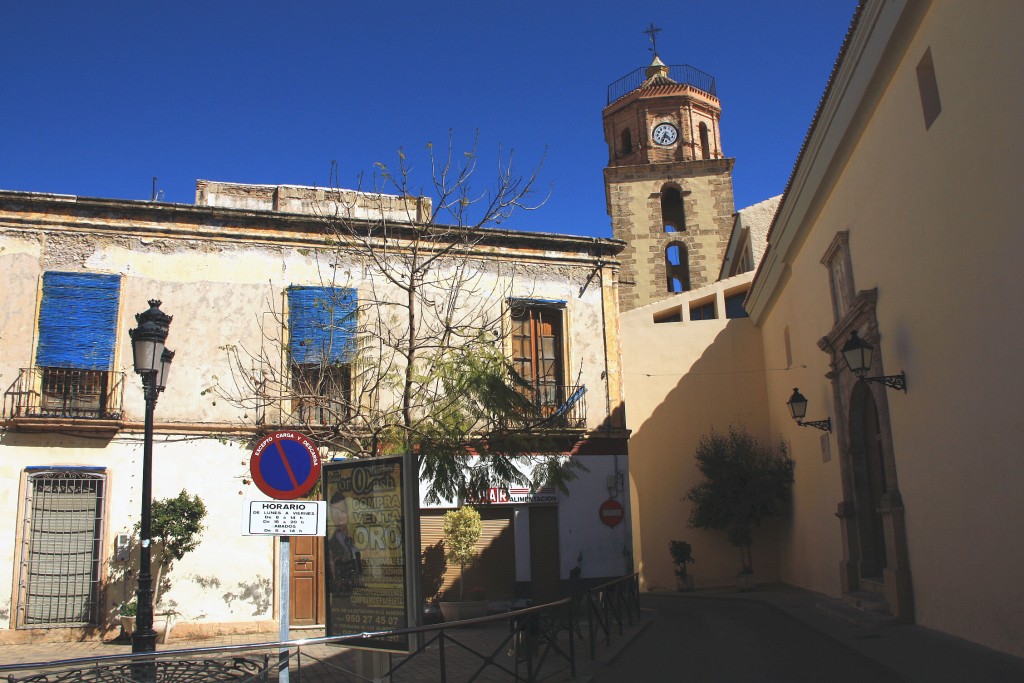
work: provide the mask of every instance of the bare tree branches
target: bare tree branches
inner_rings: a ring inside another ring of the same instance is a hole
[[[219,385],[218,392],[241,406],[262,412],[263,423],[298,424],[330,447],[361,457],[397,452],[418,452],[422,474],[430,481],[428,497],[457,500],[489,486],[528,485],[532,477],[523,471],[525,453],[538,453],[536,439],[527,428],[537,418],[526,395],[530,388],[506,359],[507,301],[529,295],[530,282],[519,281],[520,263],[482,242],[488,229],[504,222],[518,210],[538,209],[547,198],[533,202],[540,166],[522,176],[513,169],[513,153],[499,153],[494,183],[481,190],[472,186],[479,172],[476,136],[469,150],[458,154],[450,131],[447,146],[440,150],[427,143],[432,198],[414,190],[411,161],[400,148],[394,166],[376,163],[370,190],[354,192],[332,187],[317,209],[326,237],[323,247],[310,255],[317,265],[321,301],[314,299],[313,314],[321,328],[313,336],[328,343],[311,358],[295,340],[295,311],[268,301],[268,313],[260,319],[261,348],[228,347],[233,385]],[[540,463],[537,478],[556,479],[571,476],[560,459]],[[339,289],[355,293],[351,311],[332,299]],[[349,343],[347,331],[354,319],[355,341],[352,351],[340,352],[333,343]],[[332,183],[337,183],[337,165],[332,165]],[[475,447],[476,457],[467,457],[469,447]]]

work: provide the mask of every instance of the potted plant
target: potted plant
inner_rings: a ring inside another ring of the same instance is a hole
[[[696,561],[692,556],[692,546],[688,542],[682,541],[674,540],[669,543],[670,552],[675,569],[677,584],[677,588],[680,592],[685,591],[692,591],[694,588],[694,577],[688,574],[687,565],[688,564]]]
[[[153,501],[151,509],[152,573],[153,577],[152,586],[153,627],[162,643],[167,641],[173,618],[178,614],[172,609],[157,612],[162,596],[170,586],[168,575],[175,562],[198,547],[203,529],[203,522],[207,513],[205,505],[197,495],[190,495],[183,489],[177,496]],[[133,543],[138,541],[140,525],[136,523]],[[137,615],[137,604],[132,599],[133,613]]]
[[[780,440],[777,453],[744,431],[731,428],[726,435],[713,431],[699,439],[696,455],[697,466],[705,478],[687,493],[683,499],[693,504],[689,524],[692,528],[726,530],[731,544],[738,548],[741,560],[741,570],[736,578],[739,590],[754,590],[754,577],[752,559],[753,530],[764,520],[779,514],[790,497],[795,462],[788,456],[788,446],[784,440]]]
[[[465,600],[465,569],[477,556],[476,544],[482,532],[482,524],[479,512],[471,506],[464,506],[444,514],[443,531],[446,558],[450,561],[457,563],[460,569],[459,590],[459,601],[442,600],[439,605],[446,622],[485,616],[487,612],[487,603],[482,598],[482,589],[480,593],[481,599],[469,601]],[[451,590],[444,596],[449,597]]]
[[[122,631],[124,636],[129,636],[134,632],[137,612],[137,602],[134,598],[130,601],[121,603],[119,611],[119,615]]]

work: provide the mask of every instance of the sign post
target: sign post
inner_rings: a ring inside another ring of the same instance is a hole
[[[291,501],[310,492],[319,480],[322,466],[318,450],[311,440],[300,434],[288,431],[276,431],[264,437],[253,451],[250,463],[250,471],[254,482],[263,493],[277,500]],[[272,535],[280,537],[279,550],[279,639],[286,642],[290,637],[290,535],[326,535],[326,506],[325,502],[305,501],[290,503],[250,501],[243,532],[249,535]],[[279,654],[279,682],[289,682],[289,650],[282,647]]]
[[[279,553],[280,578],[281,582],[279,593],[279,640],[283,642],[290,639],[290,536],[280,536]],[[289,683],[290,676],[289,657],[289,649],[283,646],[279,653],[279,664],[278,679],[279,683]]]

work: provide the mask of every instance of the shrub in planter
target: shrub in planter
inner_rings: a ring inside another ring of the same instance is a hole
[[[669,547],[677,578],[677,587],[680,591],[687,590],[693,590],[693,585],[694,581],[692,576],[688,574],[687,564],[696,562],[692,555],[692,547],[688,542],[682,541],[674,540],[669,542]]]
[[[134,598],[130,601],[121,603],[119,611],[120,616],[136,617],[137,613],[137,602]]]
[[[788,444],[780,439],[777,452],[763,444],[743,430],[731,428],[726,435],[713,431],[699,439],[696,455],[697,465],[704,478],[687,493],[683,499],[693,503],[689,523],[692,528],[725,530],[732,545],[739,549],[741,560],[741,575],[749,577],[740,583],[754,583],[751,549],[754,529],[764,520],[780,514],[790,497],[795,462],[788,456]]]

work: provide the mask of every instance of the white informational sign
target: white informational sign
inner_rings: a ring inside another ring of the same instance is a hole
[[[247,518],[243,524],[243,535],[299,536],[326,536],[327,501],[309,501],[265,500],[248,502],[245,512]]]

